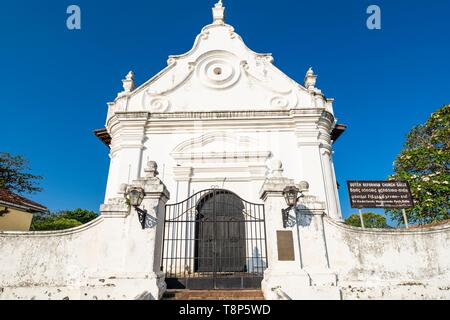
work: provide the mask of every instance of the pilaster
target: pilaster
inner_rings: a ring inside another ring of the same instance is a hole
[[[175,201],[178,202],[188,198],[190,195],[190,188],[191,180],[193,172],[193,168],[189,166],[178,166],[173,168],[173,173],[177,186],[177,191],[175,197]]]
[[[144,143],[146,139],[145,131],[145,127],[148,117],[147,113],[138,113],[130,116],[125,113],[116,113],[107,125],[112,138],[110,155],[111,161],[105,198],[105,202],[117,196],[120,185],[124,183],[128,184],[132,181],[140,177],[142,165],[142,156],[144,148]]]
[[[325,203],[317,201],[316,197],[300,194],[298,205],[290,210],[286,226],[283,225],[282,212],[287,206],[284,198],[283,191],[287,186],[295,185],[293,180],[281,176],[282,169],[280,163],[277,170],[265,181],[260,193],[260,197],[264,201],[266,216],[266,236],[268,255],[268,267],[264,273],[264,278],[262,282],[262,289],[266,299],[279,299],[276,291],[280,290],[293,299],[340,299],[340,293],[337,287],[337,276],[331,271],[328,257],[327,246],[323,222],[323,217],[325,213]]]
[[[145,170],[145,176],[135,180],[130,184],[122,184],[119,189],[118,197],[112,198],[108,203],[101,206],[101,214],[105,218],[104,237],[104,257],[98,265],[105,265],[102,270],[108,270],[109,276],[122,278],[123,285],[127,286],[129,282],[139,280],[145,283],[146,292],[143,292],[143,296],[153,299],[160,299],[166,288],[163,274],[160,269],[161,253],[165,208],[165,204],[171,196],[164,184],[158,177],[157,164],[153,161],[149,161]],[[136,187],[142,188],[144,192],[144,197],[141,205],[137,208],[130,207],[126,196],[129,190]],[[140,221],[138,210],[145,218],[144,229]]]
[[[293,180],[281,176],[281,165],[280,163],[278,172],[265,180],[260,192],[260,198],[264,201],[266,216],[265,215],[268,263],[268,267],[264,273],[264,278],[262,282],[262,288],[265,298],[271,300],[276,300],[277,296],[274,290],[278,287],[286,288],[297,287],[305,287],[309,286],[309,276],[301,269],[300,260],[300,256],[298,252],[298,246],[296,251],[294,237],[292,237],[293,241],[290,244],[294,252],[294,257],[288,260],[280,261],[279,256],[279,252],[280,248],[278,248],[279,238],[277,231],[286,231],[283,227],[282,210],[287,206],[283,195],[283,191],[286,186],[295,184]]]

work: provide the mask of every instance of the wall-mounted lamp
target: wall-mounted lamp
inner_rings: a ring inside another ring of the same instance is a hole
[[[296,186],[287,186],[283,191],[283,195],[288,206],[288,208],[282,210],[283,228],[287,228],[288,219],[290,210],[297,204],[297,202],[299,190]]]
[[[143,188],[139,187],[133,187],[128,190],[127,195],[128,200],[130,205],[134,207],[138,214],[139,221],[142,227],[142,229],[145,229],[145,225],[147,213],[147,211],[139,208],[144,198],[145,194],[145,192]]]
[[[300,197],[304,197],[303,191],[304,192],[306,192],[309,188],[309,184],[305,181],[303,181],[299,183],[299,185],[300,189],[293,185],[289,186],[286,187],[283,191],[283,195],[288,206],[288,208],[282,210],[283,227],[286,228],[288,223],[289,217],[289,213],[297,204]],[[300,196],[299,195],[300,192]]]

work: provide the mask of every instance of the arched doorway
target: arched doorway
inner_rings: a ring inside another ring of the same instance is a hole
[[[264,205],[252,203],[244,200],[231,191],[220,189],[208,189],[196,193],[180,203],[166,205],[163,235],[161,269],[164,273],[168,289],[213,289],[260,288],[263,272],[267,267],[267,251],[265,237]]]
[[[197,206],[195,256],[195,272],[215,272],[219,273],[234,272],[243,272],[247,270],[246,261],[246,249],[245,240],[246,236],[244,210],[244,205],[241,199],[235,194],[225,190],[212,191],[199,200]]]

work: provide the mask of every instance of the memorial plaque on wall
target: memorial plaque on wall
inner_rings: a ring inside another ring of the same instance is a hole
[[[408,183],[401,181],[347,181],[349,195],[352,208],[384,208],[399,209],[410,208],[414,206],[413,200]]]
[[[295,259],[294,251],[293,236],[292,231],[277,231],[277,240],[278,256],[278,260],[281,261],[294,261]]]

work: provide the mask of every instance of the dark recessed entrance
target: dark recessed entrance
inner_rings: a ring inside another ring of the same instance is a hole
[[[264,217],[264,205],[247,202],[232,192],[222,189],[212,189],[199,192],[179,203],[166,206],[162,260],[162,269],[165,273],[168,289],[223,289],[260,288],[263,272],[267,266]]]
[[[194,271],[199,272],[245,272],[246,266],[245,225],[245,218],[243,213],[244,207],[242,200],[234,194],[227,192],[220,192],[214,193],[212,192],[205,195],[199,202],[197,206],[195,253],[195,262]]]

